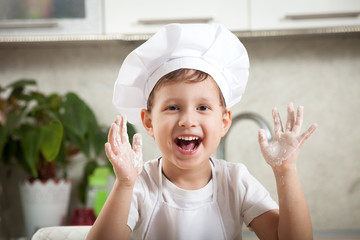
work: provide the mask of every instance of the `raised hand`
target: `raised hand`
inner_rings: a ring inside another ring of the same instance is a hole
[[[289,103],[287,111],[288,112],[287,121],[284,129],[282,124],[278,110],[275,107],[272,112],[274,123],[274,139],[270,144],[267,140],[264,129],[259,130],[259,142],[261,151],[267,163],[273,167],[278,167],[284,165],[295,166],[295,164],[298,152],[301,146],[310,136],[315,130],[318,126],[315,124],[311,125],[308,130],[300,135],[301,130],[303,121],[303,107],[301,106],[297,109],[297,113],[295,117],[295,112],[293,104]]]
[[[108,141],[105,145],[105,151],[107,156],[112,164],[118,181],[126,184],[133,185],[138,175],[142,170],[143,166],[142,151],[142,139],[140,134],[135,134],[133,138],[133,149],[129,142],[129,138],[127,133],[127,129],[126,125],[127,121],[125,116],[117,116],[115,121],[112,125],[110,129],[108,137]]]

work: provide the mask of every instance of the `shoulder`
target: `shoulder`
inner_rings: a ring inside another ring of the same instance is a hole
[[[215,159],[213,158],[212,160],[214,164],[216,173],[222,177],[246,177],[250,174],[247,168],[244,164],[240,163],[229,162],[224,160],[219,159]]]
[[[157,159],[153,159],[148,161],[144,163],[143,169],[139,176],[138,177],[135,183],[133,191],[133,196],[141,202],[145,201],[146,198],[151,197],[151,196],[156,194],[158,189],[158,163]]]
[[[265,190],[256,178],[252,176],[245,165],[241,163],[228,162],[224,160],[216,159],[211,159],[214,163],[216,175],[218,179],[222,186],[227,188],[230,192],[237,193],[244,197],[249,190],[256,191],[261,190],[261,191]]]
[[[158,159],[153,159],[155,160],[150,160],[145,163],[142,171],[138,177],[135,184],[133,191],[133,201],[138,209],[142,207],[146,207],[150,204],[157,199],[158,189]]]
[[[151,159],[153,160],[149,160],[144,163],[144,165],[142,173],[145,173],[151,175],[157,175],[158,173],[159,159]]]
[[[132,201],[128,219],[128,226],[133,230],[132,235],[140,234],[145,230],[146,224],[149,220],[152,212],[156,203],[158,192],[158,159],[154,159],[148,161],[144,163],[143,169],[136,181],[133,191]],[[141,237],[137,237],[140,239]]]
[[[158,159],[154,159],[152,160],[146,161],[144,164],[143,169],[139,176],[137,180],[137,184],[141,184],[143,187],[152,189],[151,188],[158,184],[158,166],[159,162]]]
[[[268,192],[257,179],[250,174],[245,164],[228,162],[224,160],[213,159],[216,172],[216,176],[220,185],[218,189],[218,197],[224,204],[228,204],[235,207],[237,213],[239,211],[247,226],[255,217],[269,210],[278,208],[277,204],[271,198]]]

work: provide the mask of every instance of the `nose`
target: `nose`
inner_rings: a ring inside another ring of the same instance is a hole
[[[189,111],[185,111],[181,114],[179,122],[179,126],[185,128],[189,128],[196,127],[198,123],[196,116],[197,115],[193,112],[188,110]]]

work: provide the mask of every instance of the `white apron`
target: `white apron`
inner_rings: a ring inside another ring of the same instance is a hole
[[[170,240],[174,239],[189,240],[217,240],[226,239],[226,236],[222,219],[217,201],[217,183],[215,171],[212,162],[211,163],[213,184],[213,192],[212,201],[207,203],[199,207],[193,208],[181,208],[170,205],[163,201],[162,192],[162,159],[160,159],[158,170],[159,186],[158,199],[146,230],[144,238],[146,240]]]

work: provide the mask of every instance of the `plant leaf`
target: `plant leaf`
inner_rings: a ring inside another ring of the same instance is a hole
[[[61,146],[63,135],[63,127],[60,121],[58,120],[53,120],[47,125],[45,125],[41,127],[42,140],[40,148],[41,152],[47,161],[52,161],[55,159],[59,152]]]
[[[35,85],[33,86],[37,85],[36,81],[33,79],[20,79],[6,86],[6,89],[11,88],[15,89],[16,88],[25,87],[27,85]]]
[[[63,103],[62,106],[64,111],[62,115],[61,114],[62,123],[63,121],[65,127],[71,131],[74,134],[79,137],[83,140],[85,138],[85,134],[87,129],[88,113],[86,104],[75,94],[73,93],[69,93],[66,95],[66,99]]]
[[[23,125],[20,129],[20,133],[22,137],[21,145],[22,151],[23,151],[25,160],[30,170],[32,175],[35,179],[38,175],[36,168],[36,164],[38,160],[39,154],[40,144],[42,140],[41,137],[40,130],[39,128],[27,125]]]
[[[5,164],[10,164],[11,161],[14,156],[16,156],[17,146],[16,147],[16,143],[10,136],[7,140],[7,141],[2,150],[1,157],[2,158],[1,161]],[[20,150],[17,152],[21,152],[21,148]]]
[[[7,116],[6,124],[5,126],[7,130],[8,133],[12,133],[13,130],[15,130],[21,120],[22,115],[23,113],[23,109],[16,111],[11,111]]]
[[[81,202],[84,204],[86,203],[86,192],[88,185],[88,178],[94,171],[99,165],[95,160],[91,160],[93,161],[86,162],[88,163],[85,165],[82,179],[78,185],[77,192],[78,192],[78,196]]]
[[[95,131],[95,136],[93,144],[95,153],[95,156],[99,156],[100,154],[104,152],[104,148],[105,144],[107,141],[108,129],[103,129],[99,127],[98,126],[96,133]]]
[[[88,157],[90,157],[91,153],[90,149],[96,145],[96,131],[99,127],[96,118],[94,114],[88,105],[74,93],[70,93],[66,94],[66,98],[62,105],[63,111],[60,117],[66,129],[66,136]]]
[[[90,156],[90,143],[87,138],[83,139],[82,139],[71,131],[66,131],[66,136],[70,141],[70,142],[74,143],[75,146],[80,149],[81,152],[85,154],[85,156],[89,158]]]
[[[9,162],[9,157],[5,156],[4,149],[9,140],[9,137],[13,132],[17,126],[21,119],[22,111],[18,110],[20,111],[11,111],[7,116],[6,122],[5,125],[0,124],[0,157],[3,159],[0,159],[4,162]]]
[[[63,137],[59,151],[59,152],[56,158],[56,161],[61,163],[61,164],[65,166],[66,165],[67,155],[66,156],[67,152],[66,141],[64,134],[63,133]]]
[[[132,146],[133,139],[133,135],[136,134],[136,130],[134,126],[135,125],[133,125],[128,122],[127,123],[127,132],[129,137],[129,141],[131,144]]]
[[[22,96],[26,96],[28,95],[23,93],[23,92],[26,86],[31,85],[36,86],[37,84],[35,80],[29,79],[21,79],[13,83],[8,85],[5,89],[12,89],[11,93],[9,97],[9,99],[13,97],[18,98],[22,98]]]
[[[1,124],[0,125],[0,155],[2,162],[3,160],[3,150],[5,145],[7,141],[7,130],[5,126]]]

